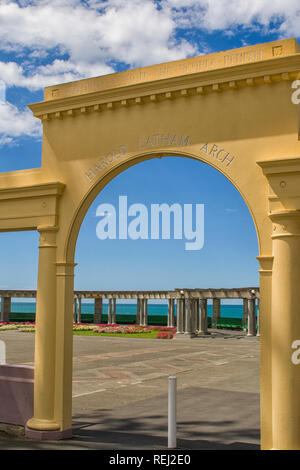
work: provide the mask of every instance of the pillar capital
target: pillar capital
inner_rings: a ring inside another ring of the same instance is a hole
[[[273,229],[272,238],[300,237],[300,210],[285,210],[283,211],[275,211],[270,213],[269,216],[273,223]]]
[[[273,159],[257,162],[257,163],[261,168],[269,183],[269,204],[271,212],[275,211],[286,211],[287,208],[295,210],[300,210],[300,204],[299,188],[300,184],[300,157],[285,157],[283,158]]]
[[[56,248],[56,232],[58,231],[58,227],[56,226],[38,226],[37,229],[40,235],[39,246],[39,248]]]
[[[40,225],[37,227],[37,231],[40,233],[47,232],[57,232],[59,229],[60,228],[56,225]]]
[[[274,257],[272,256],[260,255],[262,256],[257,256],[256,258],[259,262],[259,273],[262,274],[272,274],[273,261]]]

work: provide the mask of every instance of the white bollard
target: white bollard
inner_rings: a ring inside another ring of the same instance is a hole
[[[0,364],[6,364],[6,345],[4,341],[0,340]]]
[[[177,380],[176,376],[169,376],[168,381],[168,448],[174,449],[177,445],[176,438],[176,394]]]

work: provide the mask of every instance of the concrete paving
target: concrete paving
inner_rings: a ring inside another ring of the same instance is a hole
[[[160,340],[152,339],[74,336],[73,385],[73,439],[55,442],[38,442],[21,437],[12,437],[0,432],[0,449],[167,449],[167,395],[169,375],[177,375],[178,391],[177,399],[178,407],[178,449],[259,449],[259,337],[246,337],[244,333],[219,330],[212,330],[211,336],[191,339]],[[0,332],[0,338],[7,343],[7,363],[34,364],[34,334],[14,331]]]

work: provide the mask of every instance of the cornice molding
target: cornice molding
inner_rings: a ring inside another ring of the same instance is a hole
[[[300,53],[282,57],[277,57],[261,61],[195,73],[120,87],[115,89],[106,90],[31,104],[29,106],[35,116],[43,121],[86,115],[92,112],[100,112],[117,109],[123,107],[140,105],[150,103],[155,103],[165,100],[175,99],[204,94],[215,93],[260,85],[270,85],[283,81],[290,81],[295,79],[300,71]]]
[[[59,197],[63,192],[65,185],[60,182],[49,182],[51,183],[38,184],[34,185],[17,187],[9,188],[0,188],[0,200],[4,200],[13,199],[38,197],[55,196]]]
[[[273,175],[287,173],[291,173],[300,172],[300,157],[285,157],[287,158],[282,158],[259,161],[256,162],[258,166],[260,166],[263,171],[264,175]]]

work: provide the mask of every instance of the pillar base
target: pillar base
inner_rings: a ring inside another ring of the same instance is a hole
[[[188,333],[184,332],[182,333],[176,333],[175,338],[180,339],[188,339],[195,338],[197,335],[194,333]]]
[[[194,333],[186,333],[188,332],[184,333],[184,336],[188,338],[195,338],[197,335]]]
[[[58,423],[52,420],[34,418],[29,419],[26,424],[26,428],[39,431],[59,431],[60,427]]]
[[[25,435],[28,439],[29,438],[42,441],[47,440],[54,440],[71,439],[72,437],[72,428],[65,430],[62,431],[58,430],[51,431],[47,430],[41,430],[31,429],[26,426],[25,429]]]

